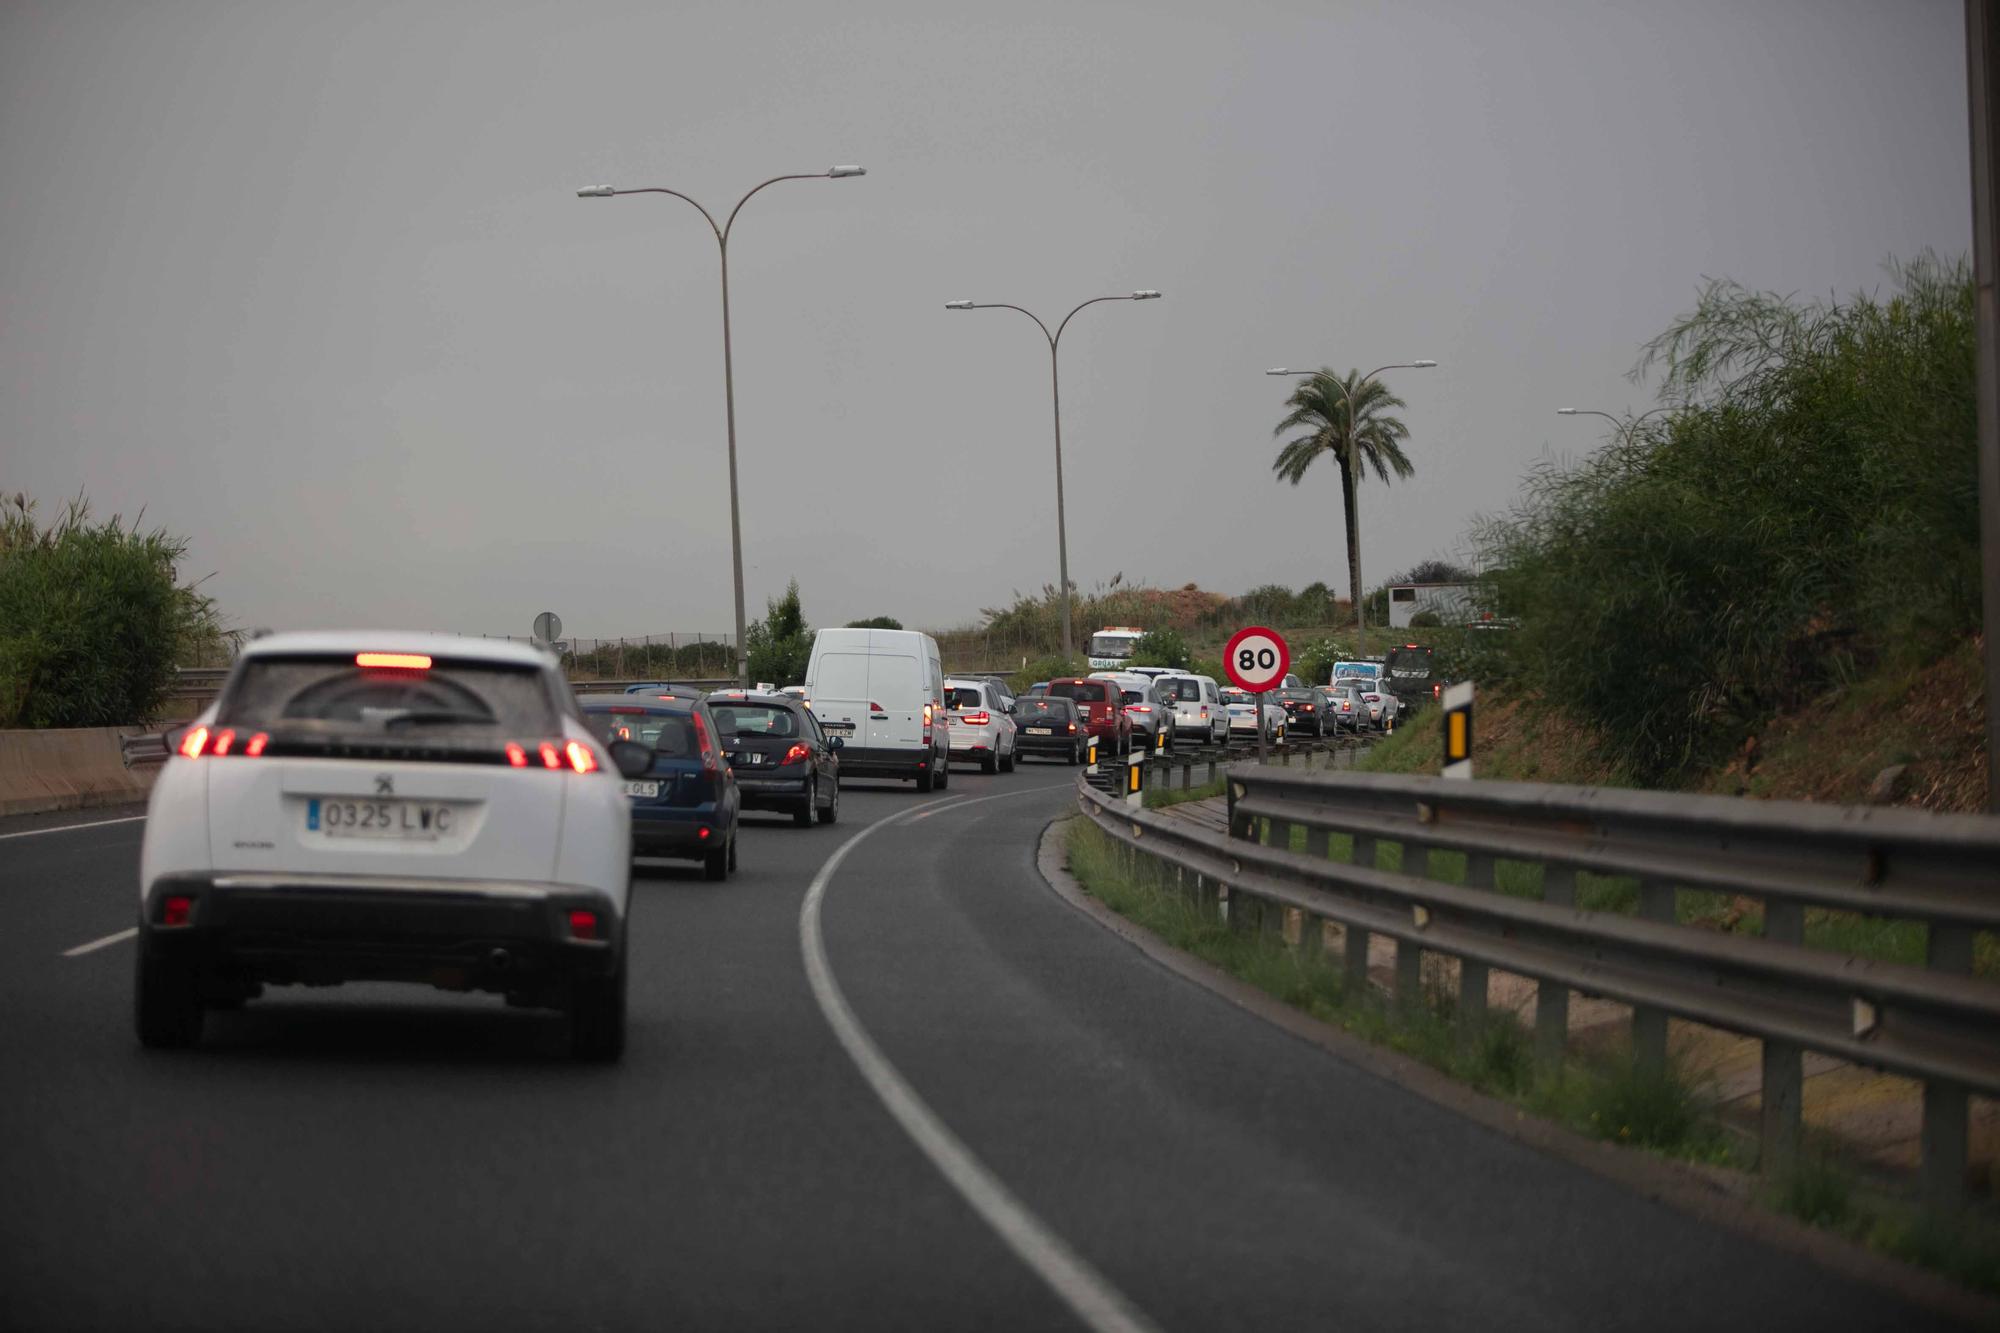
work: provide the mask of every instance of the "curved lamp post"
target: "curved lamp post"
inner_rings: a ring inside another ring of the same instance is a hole
[[[1356,553],[1353,580],[1360,594],[1355,603],[1357,626],[1357,656],[1364,656],[1366,651],[1365,618],[1365,590],[1361,570],[1360,557],[1358,485],[1356,491],[1354,548]],[[1386,370],[1402,368],[1435,368],[1439,363],[1432,359],[1419,359],[1408,362],[1387,364],[1371,371],[1355,382],[1356,390]],[[1324,372],[1317,370],[1297,370],[1279,367],[1267,370],[1265,374],[1276,376],[1319,376]],[[1349,406],[1350,436],[1355,425],[1351,399],[1346,385],[1335,376],[1327,375],[1328,380],[1340,388],[1344,402]],[[1358,464],[1359,454],[1351,440],[1347,467],[1358,482],[1360,474]]]
[[[617,188],[606,184],[577,190],[581,198],[603,198],[646,193],[669,195],[693,205],[709,224],[719,245],[721,265],[722,325],[724,349],[732,559],[734,590],[736,679],[739,685],[748,685],[745,598],[740,522],[728,269],[728,244],[733,225],[742,207],[754,195],[779,181],[855,177],[867,174],[864,166],[840,164],[820,173],[789,174],[773,177],[752,188],[736,204],[723,224],[718,224],[714,215],[696,200],[680,191],[662,187]]]
[[[1672,406],[1661,406],[1649,410],[1635,417],[1621,419],[1610,413],[1594,409],[1581,409],[1570,407],[1556,409],[1558,415],[1596,415],[1612,422],[1624,438],[1625,443],[1629,446],[1638,425],[1651,416],[1673,410]]]
[[[995,308],[1015,310],[1029,317],[1040,328],[1048,342],[1051,355],[1051,377],[1054,412],[1054,427],[1059,545],[1059,572],[1062,614],[1063,655],[1066,660],[1073,656],[1073,638],[1067,566],[1066,527],[1061,446],[1059,373],[1057,357],[1060,339],[1070,320],[1085,307],[1102,302],[1160,299],[1159,290],[1141,289],[1126,295],[1097,297],[1083,302],[1071,310],[1052,334],[1044,321],[1023,307],[1007,303],[984,303],[958,299],[944,304],[947,310],[969,310]]]

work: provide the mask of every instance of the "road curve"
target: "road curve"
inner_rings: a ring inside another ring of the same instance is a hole
[[[1071,768],[1030,764],[1014,775],[962,774],[934,801],[893,784],[847,786],[841,825],[808,829],[752,816],[738,878],[717,886],[670,868],[636,886],[629,1053],[614,1069],[569,1063],[560,1018],[394,987],[282,992],[217,1019],[195,1053],[142,1053],[130,1032],[130,927],[139,822],[0,840],[0,1063],[8,1203],[0,1211],[0,1323],[27,1328],[1106,1328],[1105,1311],[1160,1328],[1919,1328],[1933,1321],[1876,1291],[1696,1222],[1472,1124],[1287,1035],[1160,967],[1055,897],[1033,867],[1039,831],[1073,806]],[[955,1174],[883,1097],[885,1068],[977,1171]],[[824,976],[881,1067],[860,1063],[807,969],[816,933]],[[1023,1253],[1022,1234],[1052,1242],[1091,1282],[1066,1285]],[[1012,1236],[965,1180],[995,1185],[1030,1227]]]

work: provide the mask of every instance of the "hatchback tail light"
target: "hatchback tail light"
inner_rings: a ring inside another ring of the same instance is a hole
[[[696,743],[700,754],[703,770],[710,773],[720,772],[720,765],[706,725],[700,713],[691,713]]]
[[[794,743],[788,749],[781,761],[782,766],[805,761],[811,757],[810,747],[802,743]]]

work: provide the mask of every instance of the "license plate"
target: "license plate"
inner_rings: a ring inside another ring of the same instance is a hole
[[[821,721],[822,729],[830,735],[851,736],[855,731],[855,724],[851,722]]]
[[[460,811],[451,803],[404,800],[354,800],[311,798],[306,803],[305,831],[329,838],[367,838],[393,840],[433,841],[454,833]]]
[[[626,781],[624,785],[625,794],[632,797],[647,798],[656,798],[660,790],[660,783],[656,781]]]
[[[1053,729],[1046,727],[1030,727],[1026,729],[1026,734],[1037,736],[1048,736],[1053,734]]]

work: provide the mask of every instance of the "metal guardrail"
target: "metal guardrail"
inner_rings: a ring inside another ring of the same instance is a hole
[[[1781,1175],[1799,1159],[1804,1052],[1811,1051],[1923,1081],[1920,1189],[1932,1207],[1953,1210],[1966,1198],[1969,1093],[2000,1094],[2000,984],[1970,976],[1974,933],[2000,926],[2000,820],[1880,808],[1848,808],[1648,792],[1230,765],[1228,835],[1145,810],[1080,783],[1081,808],[1117,843],[1169,866],[1182,887],[1237,928],[1282,933],[1285,909],[1301,912],[1301,947],[1321,948],[1321,920],[1341,923],[1348,984],[1365,986],[1370,934],[1396,940],[1396,1001],[1418,1000],[1425,952],[1459,960],[1456,1018],[1469,1026],[1484,1017],[1490,967],[1538,980],[1536,1055],[1545,1070],[1563,1061],[1571,990],[1632,1005],[1633,1054],[1642,1067],[1664,1068],[1669,1015],[1762,1041],[1761,1168]],[[1880,961],[1804,944],[1808,905],[1924,924],[1927,966]],[[1676,895],[1681,890],[1720,890],[1763,902],[1764,934],[1755,938],[1676,924]],[[1579,872],[1636,878],[1637,915],[1576,907]],[[1496,871],[1503,861],[1540,867],[1540,899],[1495,891]],[[1463,883],[1430,878],[1432,850],[1465,853]],[[1400,844],[1402,870],[1380,868],[1382,844]],[[1351,860],[1330,860],[1335,833],[1351,838]],[[1305,829],[1305,851],[1291,851],[1294,828]]]

